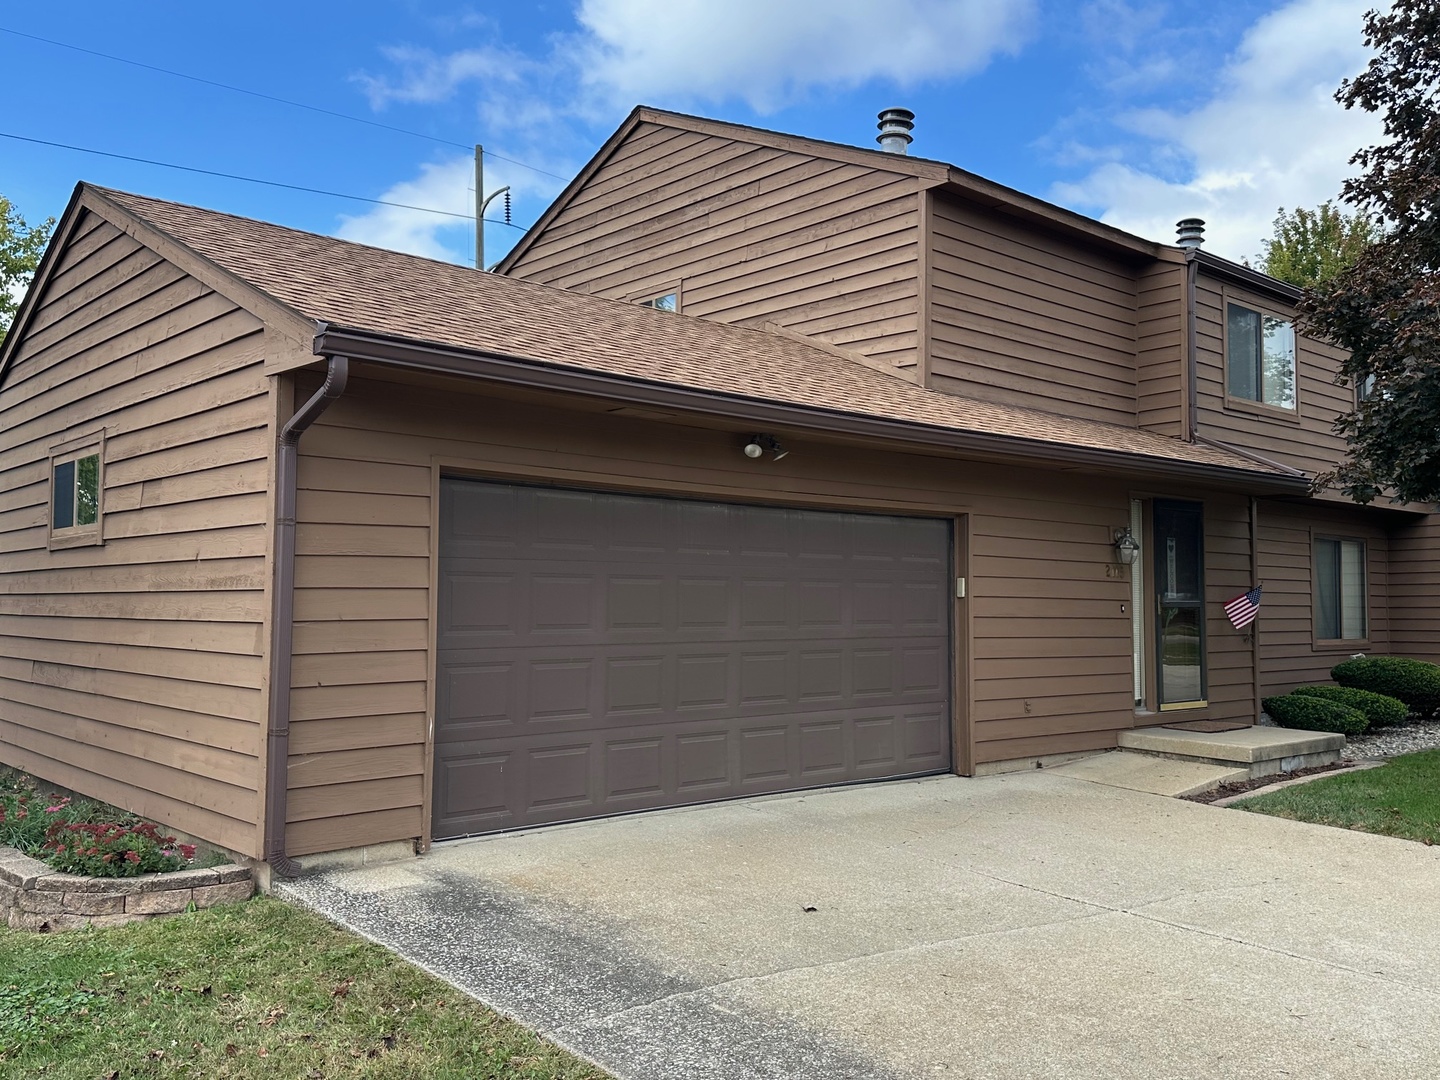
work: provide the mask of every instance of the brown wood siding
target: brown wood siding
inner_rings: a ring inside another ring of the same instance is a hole
[[[1183,299],[1186,286],[1186,268],[1183,262],[1159,261],[1140,273],[1137,283],[1136,405],[1139,428],[1176,438],[1184,437],[1184,395],[1182,386],[1186,337]]]
[[[931,386],[965,396],[1131,426],[1136,425],[1137,284],[1134,270],[1125,263],[937,192],[932,207]]]
[[[88,214],[71,234],[0,395],[0,759],[242,853],[258,856],[257,828],[270,415],[260,322],[97,216]],[[104,427],[104,545],[48,551],[51,446]]]
[[[1391,558],[1386,530],[1361,511],[1264,501],[1260,502],[1260,577],[1264,584],[1262,607],[1258,619],[1263,693],[1268,696],[1287,692],[1297,686],[1328,682],[1331,667],[1355,652],[1384,653],[1390,649],[1389,603]],[[1363,539],[1366,543],[1370,639],[1366,645],[1316,646],[1314,636],[1312,535]]]
[[[1396,654],[1440,663],[1440,516],[1432,515],[1417,524],[1397,529],[1392,535],[1391,585],[1391,650]]]
[[[1208,661],[1206,718],[1252,721],[1256,720],[1254,656],[1248,633],[1235,630],[1224,613],[1223,605],[1253,586],[1248,498],[1215,496],[1205,501],[1205,586],[1207,618],[1206,627]],[[1179,719],[1192,718],[1186,712]]]
[[[1354,407],[1353,388],[1337,386],[1333,381],[1345,354],[1340,349],[1297,335],[1298,408],[1294,413],[1227,402],[1223,345],[1226,296],[1243,305],[1284,317],[1293,316],[1293,307],[1221,282],[1201,270],[1197,283],[1196,312],[1196,359],[1198,426],[1202,434],[1313,474],[1333,467],[1345,454],[1345,444],[1332,428],[1336,417]]]
[[[1128,580],[1113,571],[1113,531],[1128,520],[1129,491],[1121,482],[873,451],[779,431],[791,453],[783,462],[758,464],[742,457],[737,431],[656,423],[585,409],[562,410],[532,397],[501,401],[465,384],[382,381],[366,368],[301,443],[295,701],[292,730],[290,850],[295,853],[420,836],[425,802],[426,714],[432,700],[433,485],[440,469],[459,475],[797,505],[871,508],[888,513],[969,513],[968,623],[974,644],[970,673],[974,699],[954,703],[957,713],[972,712],[975,763],[1111,747],[1117,731],[1134,726]],[[1216,604],[1238,592],[1248,576],[1248,529],[1244,499],[1228,498],[1211,514],[1212,545],[1236,567],[1211,578],[1212,640],[1221,641]],[[1247,647],[1219,648],[1220,709],[1237,715],[1253,696]]]
[[[683,314],[727,322],[771,321],[818,340],[907,367],[916,364],[918,335],[919,200],[915,178],[711,136],[641,123],[510,271],[512,276],[618,299],[639,300],[680,287]]]

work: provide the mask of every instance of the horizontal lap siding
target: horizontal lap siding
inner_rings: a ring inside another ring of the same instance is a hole
[[[1184,434],[1182,377],[1185,340],[1183,310],[1186,271],[1183,263],[1159,261],[1141,273],[1137,282],[1136,402],[1138,423],[1142,429],[1177,438]]]
[[[1216,496],[1205,500],[1205,574],[1207,654],[1208,660],[1206,718],[1252,722],[1256,721],[1254,655],[1249,633],[1235,629],[1224,613],[1224,604],[1253,586],[1249,506],[1245,498]]]
[[[681,285],[683,313],[724,322],[772,321],[813,338],[906,367],[915,365],[918,345],[918,195],[912,178],[711,136],[642,124],[597,172],[510,271],[513,276],[608,297],[639,300]]]
[[[1294,311],[1284,304],[1223,284],[1201,272],[1197,282],[1196,317],[1196,373],[1198,421],[1202,434],[1313,474],[1330,469],[1345,456],[1345,442],[1332,429],[1337,415],[1350,410],[1354,405],[1353,389],[1336,385],[1334,380],[1344,356],[1344,351],[1307,338],[1297,338],[1298,408],[1293,415],[1276,409],[1265,414],[1226,402],[1224,354],[1224,311],[1226,294],[1235,302],[1285,317]]]
[[[1313,634],[1313,565],[1312,534],[1366,540],[1371,642],[1362,651],[1384,653],[1390,649],[1389,599],[1391,558],[1386,530],[1366,519],[1364,511],[1262,502],[1260,506],[1260,576],[1265,588],[1259,621],[1262,691],[1267,695],[1284,693],[1300,685],[1328,682],[1331,667],[1362,647],[1316,647]]]
[[[971,514],[970,604],[974,649],[971,665],[976,763],[1114,746],[1116,731],[1133,726],[1128,580],[1112,575],[1113,530],[1127,522],[1129,493],[1124,483],[844,447],[798,432],[778,432],[792,452],[781,462],[754,463],[740,455],[737,431],[663,424],[589,411],[563,411],[531,401],[491,399],[459,383],[443,388],[385,383],[362,371],[301,442],[290,849],[296,853],[418,836],[423,824],[426,719],[433,666],[430,619],[432,461],[441,460],[460,474],[612,489],[667,491],[702,499],[787,501],[860,499],[891,514],[941,505]],[[1230,584],[1214,581],[1214,599]]]
[[[1131,426],[1136,424],[1137,297],[1135,272],[1126,264],[958,200],[936,196],[932,215],[931,366],[933,387],[977,399],[1038,408],[1054,412]]]
[[[0,393],[0,759],[248,855],[256,852],[268,494],[269,398],[259,321],[93,214],[79,224],[60,260]],[[101,427],[105,430],[104,545],[47,551],[50,447]]]
[[[1392,537],[1391,595],[1391,648],[1397,654],[1440,663],[1440,516],[1432,515],[1420,523],[1396,530]]]

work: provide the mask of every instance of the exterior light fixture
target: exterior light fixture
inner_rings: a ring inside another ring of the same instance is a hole
[[[1128,525],[1114,532],[1114,544],[1117,562],[1122,565],[1133,565],[1142,547],[1130,530]]]
[[[766,434],[757,434],[751,436],[744,447],[743,452],[748,458],[755,459],[761,458],[767,451],[772,454],[773,460],[778,461],[789,455],[789,451],[783,448],[776,438],[772,435]]]

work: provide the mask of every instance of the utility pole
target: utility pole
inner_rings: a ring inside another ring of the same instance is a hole
[[[475,227],[476,231],[475,250],[475,268],[484,271],[484,225],[483,218],[485,203],[483,191],[483,146],[476,143],[474,157],[475,187]]]
[[[475,267],[479,270],[485,270],[484,246],[484,216],[489,203],[502,194],[506,195],[505,212],[506,223],[510,223],[510,188],[507,184],[486,197],[484,193],[483,180],[483,147],[479,144],[475,144]]]

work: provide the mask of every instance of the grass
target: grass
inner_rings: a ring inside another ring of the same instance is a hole
[[[304,910],[264,897],[246,903],[116,928],[44,935],[0,928],[0,1077],[57,1080],[127,1080],[164,1077],[411,1080],[604,1080],[605,1075],[391,954]]]
[[[1440,843],[1440,749],[1400,756],[1375,769],[1339,774],[1236,802],[1234,807],[1297,820],[1365,831],[1433,844]]]

